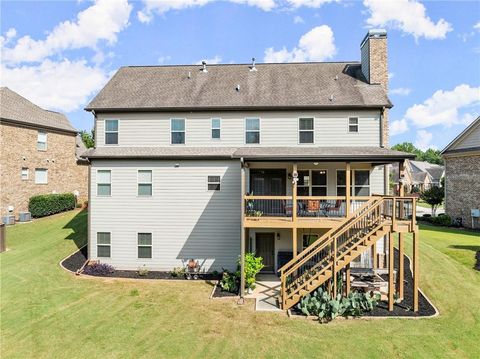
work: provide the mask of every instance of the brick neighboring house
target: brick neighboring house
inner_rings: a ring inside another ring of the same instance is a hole
[[[403,185],[405,189],[406,193],[410,193],[414,190],[421,192],[434,186],[439,187],[441,186],[441,181],[445,174],[445,167],[440,165],[434,164],[428,162],[412,160],[406,160],[403,181]],[[399,179],[399,166],[397,164],[390,167],[391,178],[395,185],[395,193],[398,193]]]
[[[480,210],[480,117],[479,117],[471,124],[446,147],[442,152],[445,162],[446,171],[445,178],[445,185],[446,189],[445,198],[446,213],[455,219],[461,216],[464,227],[473,228],[480,228],[480,217],[472,217],[472,210]]]
[[[88,198],[87,186],[88,178],[88,162],[79,157],[86,150],[79,136],[77,131],[63,114],[43,109],[6,87],[1,87],[0,93],[0,215],[4,215],[9,212],[9,207],[13,206],[13,213],[17,216],[19,212],[28,211],[28,199],[34,195],[50,193],[78,192],[78,201],[82,203]]]

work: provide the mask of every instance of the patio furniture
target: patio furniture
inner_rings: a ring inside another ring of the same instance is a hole
[[[323,214],[325,217],[329,217],[329,214],[335,212],[336,212],[336,216],[339,216],[340,212],[339,214],[342,204],[342,200],[336,200],[335,202],[331,201],[327,201],[323,204],[321,209]]]

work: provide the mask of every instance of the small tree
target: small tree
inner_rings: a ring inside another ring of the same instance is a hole
[[[80,135],[84,144],[87,148],[91,148],[94,147],[95,143],[94,142],[94,130],[92,129],[90,133],[84,130],[80,131]]]
[[[444,188],[434,186],[429,189],[422,192],[420,198],[432,207],[432,216],[436,217],[436,211],[439,205],[441,205],[444,199]]]

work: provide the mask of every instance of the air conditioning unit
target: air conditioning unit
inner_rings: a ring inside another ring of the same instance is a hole
[[[471,217],[480,217],[480,209],[471,209]]]
[[[29,212],[20,212],[19,215],[19,222],[27,222],[31,221],[31,213]]]
[[[14,225],[15,223],[15,216],[13,214],[9,214],[2,217],[2,219],[3,223],[7,225]]]

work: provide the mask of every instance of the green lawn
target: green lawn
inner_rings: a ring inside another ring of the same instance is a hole
[[[431,205],[430,205],[427,203],[419,200],[418,202],[417,200],[417,205],[423,208],[426,208],[431,209]],[[443,209],[443,204],[439,206],[438,205],[438,209]]]
[[[177,357],[190,358],[218,357],[287,358],[291,357],[372,358],[420,358],[425,357],[480,358],[480,273],[473,270],[475,251],[480,249],[479,234],[424,226],[421,231],[421,287],[441,311],[441,316],[433,319],[408,320],[404,319],[336,321],[326,325],[304,320],[294,320],[275,313],[255,313],[251,302],[244,306],[237,306],[233,301],[208,300],[212,285],[202,282],[184,282],[164,281],[152,282],[108,280],[75,277],[60,268],[58,262],[84,242],[86,233],[86,212],[73,212],[8,228],[8,252],[1,254],[1,358],[143,358]],[[411,251],[411,240],[407,239],[407,250]]]

